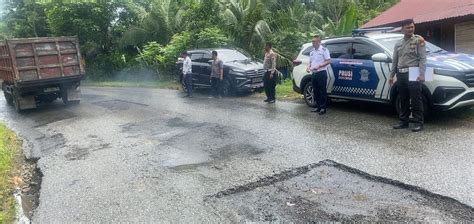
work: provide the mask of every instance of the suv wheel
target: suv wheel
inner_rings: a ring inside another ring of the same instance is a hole
[[[429,106],[427,97],[422,93],[423,111],[424,117],[428,117],[430,114],[430,106]],[[401,103],[400,94],[397,93],[397,96],[395,102],[395,107],[397,114],[400,114],[401,108]]]
[[[306,103],[309,107],[313,107],[313,108],[317,107],[317,103],[316,103],[313,91],[312,83],[310,82],[308,82],[304,87],[303,93],[304,97],[304,99]]]
[[[223,79],[221,83],[221,89],[223,96],[230,96],[234,95],[235,91],[234,93],[234,89],[232,85],[232,84],[229,79]]]

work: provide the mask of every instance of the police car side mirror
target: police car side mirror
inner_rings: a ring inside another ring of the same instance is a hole
[[[391,63],[392,61],[392,60],[387,54],[383,53],[377,53],[372,56],[372,61],[377,62],[382,62]]]

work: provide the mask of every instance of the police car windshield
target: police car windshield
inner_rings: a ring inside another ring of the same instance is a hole
[[[383,38],[375,39],[377,42],[381,44],[385,47],[391,51],[393,51],[394,48],[396,43],[402,38],[399,37],[392,37],[388,38]],[[426,41],[426,49],[427,53],[435,53],[444,52],[446,51],[437,46]]]
[[[225,62],[238,61],[249,61],[251,60],[250,57],[236,50],[232,50],[228,49],[230,50],[218,50],[218,58]]]

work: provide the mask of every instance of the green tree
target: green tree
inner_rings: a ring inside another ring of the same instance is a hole
[[[141,46],[150,41],[155,41],[163,45],[167,44],[175,33],[182,31],[183,16],[185,12],[186,4],[184,6],[178,3],[180,1],[166,0],[150,0],[146,5],[134,3],[133,1],[129,1],[126,8],[131,14],[137,17],[135,22],[125,31],[120,41],[121,46]]]
[[[193,40],[194,41],[193,46],[197,48],[213,48],[224,47],[228,45],[230,41],[229,39],[222,30],[216,27],[209,27],[211,28],[206,28],[198,33]]]
[[[270,27],[267,21],[265,20],[264,15],[267,12],[263,0],[229,0],[222,3],[224,10],[221,15],[223,19],[225,32],[226,31],[234,41],[235,45],[243,48],[254,54],[258,54],[264,45],[264,43],[269,37],[271,33]]]
[[[4,10],[7,10],[3,14],[3,18],[6,24],[6,29],[10,36],[17,37],[40,37],[49,36],[49,31],[46,14],[45,12],[48,6],[44,4],[39,4],[34,1],[13,0],[5,2]]]
[[[217,0],[203,0],[199,1],[194,1],[188,5],[188,7],[183,16],[183,20],[186,21],[183,28],[188,31],[193,33],[197,33],[204,29],[211,27],[218,27],[221,23],[220,12],[220,8]]]
[[[56,36],[77,35],[83,45],[83,49],[86,50],[85,54],[90,57],[102,52],[106,52],[111,51],[111,42],[109,34],[109,29],[113,20],[115,19],[114,15],[115,7],[109,3],[70,3],[68,4],[56,4],[48,9],[48,22],[52,35]]]

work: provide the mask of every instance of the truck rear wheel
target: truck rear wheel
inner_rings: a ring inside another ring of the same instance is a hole
[[[6,101],[8,105],[12,106],[13,104],[13,96],[9,93],[4,90],[4,96]]]
[[[13,100],[13,104],[15,108],[15,109],[17,112],[21,112],[22,111],[21,107],[20,102],[18,91],[14,90],[13,93],[13,97],[12,95]]]
[[[76,105],[80,104],[80,100],[71,100],[69,99],[69,95],[67,90],[63,90],[61,95],[62,95],[61,97],[64,104],[68,106],[72,105]]]

